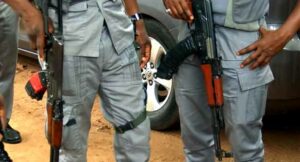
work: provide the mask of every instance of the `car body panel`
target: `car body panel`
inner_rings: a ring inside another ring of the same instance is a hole
[[[268,22],[270,24],[282,24],[286,19],[289,15],[289,14],[292,10],[294,7],[296,3],[296,0],[268,0],[270,1],[270,5],[269,12],[267,16]]]
[[[163,4],[162,0],[150,0],[152,1],[146,0],[138,0],[140,11],[146,18],[150,18],[155,20],[157,21],[167,28],[175,40],[177,40],[178,33],[180,32],[180,31],[177,24],[182,23],[182,21],[171,18],[169,14],[164,11],[166,10]]]

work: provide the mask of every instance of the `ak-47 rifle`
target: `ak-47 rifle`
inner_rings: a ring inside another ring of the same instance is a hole
[[[44,22],[44,26],[46,45],[44,51],[45,55],[43,60],[39,60],[43,71],[39,72],[32,77],[26,85],[25,89],[30,96],[35,99],[40,100],[47,88],[47,119],[48,117],[47,126],[47,139],[50,145],[50,162],[59,162],[59,150],[61,146],[62,135],[63,121],[63,111],[62,88],[63,64],[63,33],[62,10],[62,0],[56,0],[56,10],[58,21],[58,25],[57,30],[53,33],[49,33],[49,25],[48,8],[50,5],[50,0],[35,0],[35,3],[42,13]]]
[[[48,16],[48,7],[51,1],[45,0],[41,0],[41,5],[39,5],[42,11],[44,22],[46,41],[47,43],[45,51],[45,60],[47,64],[48,87],[47,90],[48,94],[47,99],[47,113],[48,123],[47,130],[48,134],[47,135],[48,141],[50,145],[50,162],[59,162],[59,151],[61,144],[62,137],[63,117],[63,111],[62,88],[63,64],[63,52],[64,48],[63,43],[63,33],[62,10],[62,0],[57,0],[57,10],[58,26],[58,30],[54,33],[49,33],[48,24],[49,17]]]
[[[158,69],[156,76],[165,79],[171,79],[173,74],[177,72],[177,68],[183,61],[187,57],[193,54],[195,54],[200,57],[201,62],[200,67],[203,73],[208,101],[208,104],[211,109],[213,119],[212,124],[214,137],[215,149],[215,154],[219,161],[222,161],[222,157],[230,157],[233,155],[230,153],[225,151],[221,149],[220,135],[220,131],[224,126],[224,122],[222,110],[223,104],[224,103],[223,96],[222,81],[221,76],[222,72],[221,63],[221,57],[217,54],[215,33],[214,32],[214,26],[211,2],[211,0],[192,0],[187,2],[192,9],[194,17],[194,22],[195,28],[191,30],[191,35],[182,41],[178,43],[175,47],[168,51],[166,55],[163,59]]]

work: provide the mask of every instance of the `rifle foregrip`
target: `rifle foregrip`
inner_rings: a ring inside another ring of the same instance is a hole
[[[220,76],[216,76],[215,78],[214,76],[214,90],[216,102],[216,106],[220,106],[219,107],[223,106],[224,101],[223,94],[222,80]]]
[[[52,123],[53,111],[52,104],[51,106],[48,102],[47,104],[47,139],[49,144],[51,144],[52,140]]]
[[[210,64],[201,64],[200,66],[204,76],[204,79],[206,90],[208,102],[209,107],[214,106],[222,106],[224,102],[223,95],[222,80],[220,76],[213,76],[212,67],[212,65]]]
[[[212,71],[212,67],[211,64],[201,64],[200,67],[203,73],[204,77],[205,86],[207,95],[208,104],[210,107],[215,106],[214,90],[213,85]]]
[[[62,133],[62,120],[53,120],[52,135],[52,145],[55,149],[59,149],[61,145]]]

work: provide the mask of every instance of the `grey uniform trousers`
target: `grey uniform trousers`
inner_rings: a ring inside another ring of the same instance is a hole
[[[17,44],[18,22],[18,17],[16,13],[6,4],[4,2],[0,2],[0,92],[4,97],[6,113],[8,119],[10,119],[12,113],[13,101],[14,80],[16,68],[17,56]]]
[[[267,83],[250,88],[246,90],[242,89],[240,84],[237,69],[233,68],[223,67],[223,74],[224,106],[223,108],[225,121],[225,131],[231,145],[235,160],[239,162],[262,162],[264,153],[261,130],[262,124],[262,118],[264,114],[267,94]],[[178,72],[175,76],[175,91],[176,99],[179,109],[181,128],[181,132],[184,145],[184,149],[186,160],[188,162],[211,162],[215,161],[214,154],[214,144],[211,123],[212,122],[210,109],[207,105],[207,101],[204,83],[203,75],[199,67],[200,61],[198,57],[193,55],[186,59],[182,65],[180,65]],[[248,74],[255,74],[255,71],[245,70],[244,77],[247,77]],[[233,52],[226,52],[230,54]],[[260,75],[255,76],[259,77]]]
[[[115,126],[123,125],[135,119],[145,111],[145,98],[146,93],[144,92],[137,54],[132,42],[123,42],[129,45],[122,52],[117,52],[113,44],[108,28],[103,23],[104,18],[100,9],[102,9],[95,1],[88,1],[88,3],[82,2],[70,7],[70,11],[63,16],[64,30],[64,52],[63,75],[63,98],[64,102],[63,109],[64,116],[63,121],[63,134],[62,145],[60,155],[60,162],[86,162],[88,136],[91,125],[91,112],[96,95],[99,95],[101,99],[101,107],[105,118]],[[143,122],[133,129],[129,130],[122,134],[116,133],[114,137],[114,149],[116,162],[141,162],[148,161],[149,157],[149,149],[150,123],[147,117]],[[50,10],[49,14],[56,26],[57,22],[54,10]],[[116,24],[109,24],[117,29],[121,27]],[[113,13],[120,10],[118,4],[116,10],[111,9]],[[117,12],[119,14],[126,14],[123,12]],[[113,14],[111,16],[115,18]]]
[[[145,94],[142,83],[137,55],[133,44],[119,54],[114,50],[108,30],[103,26],[100,42],[99,57],[68,56],[64,56],[63,99],[65,102],[63,109],[64,117],[63,137],[60,155],[60,161],[65,162],[83,162],[87,161],[86,157],[88,133],[90,128],[91,111],[95,97],[99,93],[101,100],[103,113],[106,119],[116,126],[123,125],[129,121],[131,121],[144,111],[145,107]],[[139,126],[122,134],[116,133],[114,140],[114,145],[116,161],[121,162],[141,162],[148,161],[149,157],[149,145],[150,123],[147,117]]]
[[[211,114],[210,109],[207,105],[205,88],[204,86],[203,75],[198,66],[194,64],[185,63],[180,66],[178,73],[175,77],[176,81],[175,91],[176,95],[176,99],[179,109],[181,129],[182,138],[184,143],[184,150],[187,162],[214,162],[214,155],[213,138],[211,126]],[[228,97],[224,96],[225,103],[223,108],[226,128],[226,133],[232,146],[235,159],[240,162],[259,162],[263,161],[263,145],[261,131],[262,123],[262,119],[265,109],[265,103],[267,95],[267,84],[247,91],[240,91],[238,80],[233,71],[228,69],[228,71],[224,69],[223,80],[225,86],[229,84],[236,88],[234,97]],[[189,59],[193,58],[197,62],[199,62],[195,56],[191,56]]]

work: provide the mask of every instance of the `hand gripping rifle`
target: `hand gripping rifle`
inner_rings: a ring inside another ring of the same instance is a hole
[[[62,0],[56,0],[57,7],[55,7],[57,15],[58,21],[58,26],[57,31],[53,33],[49,33],[48,24],[49,26],[48,8],[50,4],[50,0],[35,0],[35,3],[42,13],[44,22],[44,29],[45,33],[46,45],[44,50],[45,56],[45,60],[43,61],[39,60],[43,71],[34,74],[32,78],[27,83],[25,88],[28,94],[33,98],[39,100],[42,98],[43,94],[47,89],[47,122],[47,139],[51,147],[50,150],[50,162],[59,162],[59,151],[61,144],[62,135],[63,119],[63,111],[62,88],[63,64],[63,33],[62,10]]]
[[[211,108],[213,122],[212,123],[213,132],[214,136],[215,154],[219,161],[222,161],[222,157],[230,157],[233,155],[231,153],[224,151],[221,147],[220,134],[220,130],[224,127],[224,123],[223,114],[221,109],[224,103],[223,96],[222,81],[221,76],[222,72],[221,63],[221,57],[218,56],[216,46],[216,40],[214,30],[214,25],[212,11],[211,0],[192,0],[192,2],[188,1],[189,4],[192,8],[193,14],[195,18],[194,21],[195,29],[191,29],[191,35],[184,40],[178,43],[174,48],[167,52],[166,56],[163,59],[159,67],[156,76],[165,79],[171,79],[173,74],[177,72],[177,68],[183,61],[187,57],[192,54],[197,54],[200,58],[201,62],[200,67],[203,73],[209,107]]]

